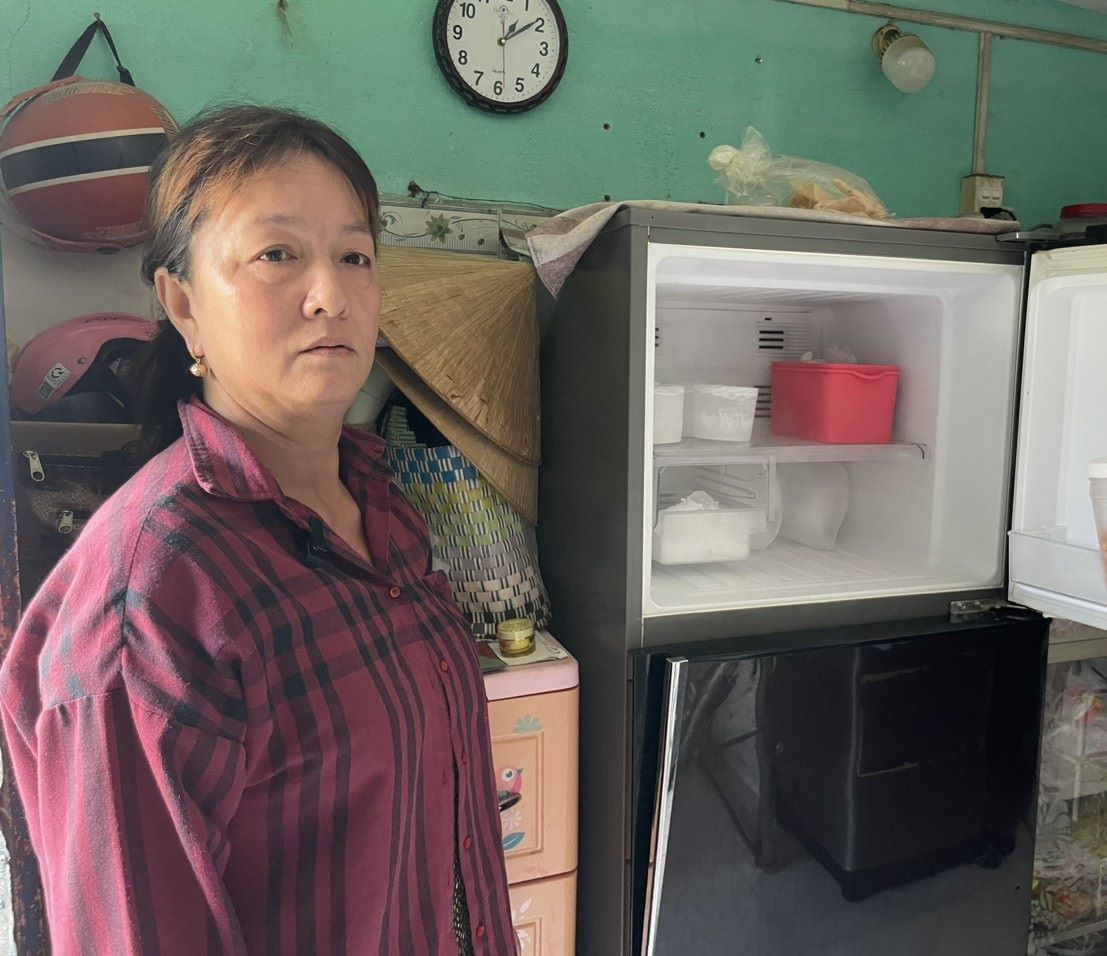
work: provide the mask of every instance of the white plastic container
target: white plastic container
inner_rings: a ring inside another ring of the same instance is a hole
[[[739,561],[748,558],[750,553],[750,536],[691,538],[665,536],[654,531],[653,560],[661,565],[669,565]]]
[[[1100,549],[1107,554],[1107,459],[1096,459],[1089,462],[1089,489],[1099,545]]]
[[[654,390],[654,413],[653,440],[654,444],[675,443],[681,441],[683,430],[685,390],[684,385],[655,385]]]
[[[702,384],[693,384],[691,388],[691,436],[704,439],[733,442],[748,442],[751,436],[756,408],[757,387]]]
[[[745,560],[749,556],[751,535],[765,531],[766,517],[763,509],[740,507],[721,507],[703,492],[696,492],[678,504],[658,512],[657,521],[653,534],[653,560],[664,565]]]

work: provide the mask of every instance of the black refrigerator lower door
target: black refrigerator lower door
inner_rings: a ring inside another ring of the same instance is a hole
[[[1036,778],[1048,622],[1033,618],[1019,621],[897,629],[893,639],[874,627],[782,636],[773,651],[736,652],[737,640],[641,656],[636,663],[639,758],[633,866],[635,952],[663,956],[696,952],[776,955],[1020,956],[1026,952],[1033,861]]]

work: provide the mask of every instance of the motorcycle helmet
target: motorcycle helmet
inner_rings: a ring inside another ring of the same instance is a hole
[[[154,335],[156,324],[139,316],[115,312],[75,317],[39,333],[17,352],[14,358],[11,381],[11,403],[16,417],[45,421],[128,423],[134,421],[127,386],[128,373],[134,360]]]

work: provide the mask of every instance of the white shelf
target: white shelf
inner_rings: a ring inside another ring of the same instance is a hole
[[[894,566],[888,562],[839,551],[820,551],[779,539],[769,549],[754,552],[745,561],[671,566],[652,565],[649,594],[653,607],[646,611],[647,615],[722,608],[752,607],[861,597],[890,593],[922,593],[964,586],[966,582],[952,570],[914,569]]]
[[[922,461],[926,456],[926,445],[919,443],[896,442],[881,444],[834,445],[766,435],[755,435],[749,443],[733,443],[691,438],[687,438],[678,443],[654,445],[654,466],[679,465],[713,465],[761,462],[768,458],[781,462],[835,462],[909,460]]]
[[[1070,542],[1065,528],[1044,528],[1031,531],[1012,531],[1009,536],[1010,572],[1009,597],[1015,602],[1029,606],[1049,616],[1062,618],[1107,631],[1107,554],[1096,548]]]

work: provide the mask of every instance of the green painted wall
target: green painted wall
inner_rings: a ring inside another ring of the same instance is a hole
[[[182,119],[206,103],[241,97],[292,104],[335,124],[362,150],[386,192],[402,193],[412,177],[424,187],[459,196],[529,201],[563,208],[611,197],[720,201],[706,157],[712,145],[737,142],[746,123],[760,128],[775,151],[818,157],[865,175],[898,216],[955,213],[961,176],[970,170],[977,35],[924,27],[915,28],[935,53],[939,68],[934,82],[920,94],[901,95],[884,80],[868,45],[879,20],[764,0],[561,0],[571,34],[568,68],[562,86],[546,104],[520,117],[487,116],[464,105],[437,72],[429,37],[435,0],[286,0],[290,38],[283,34],[275,0],[84,0],[0,0],[0,97],[45,81],[98,5],[137,81]],[[999,39],[994,44],[988,171],[1007,176],[1008,201],[1028,224],[1052,219],[1063,201],[1107,199],[1107,56]],[[1107,38],[1107,18],[1051,0],[922,0],[914,6]],[[99,40],[81,72],[97,78],[115,78],[108,54]]]

